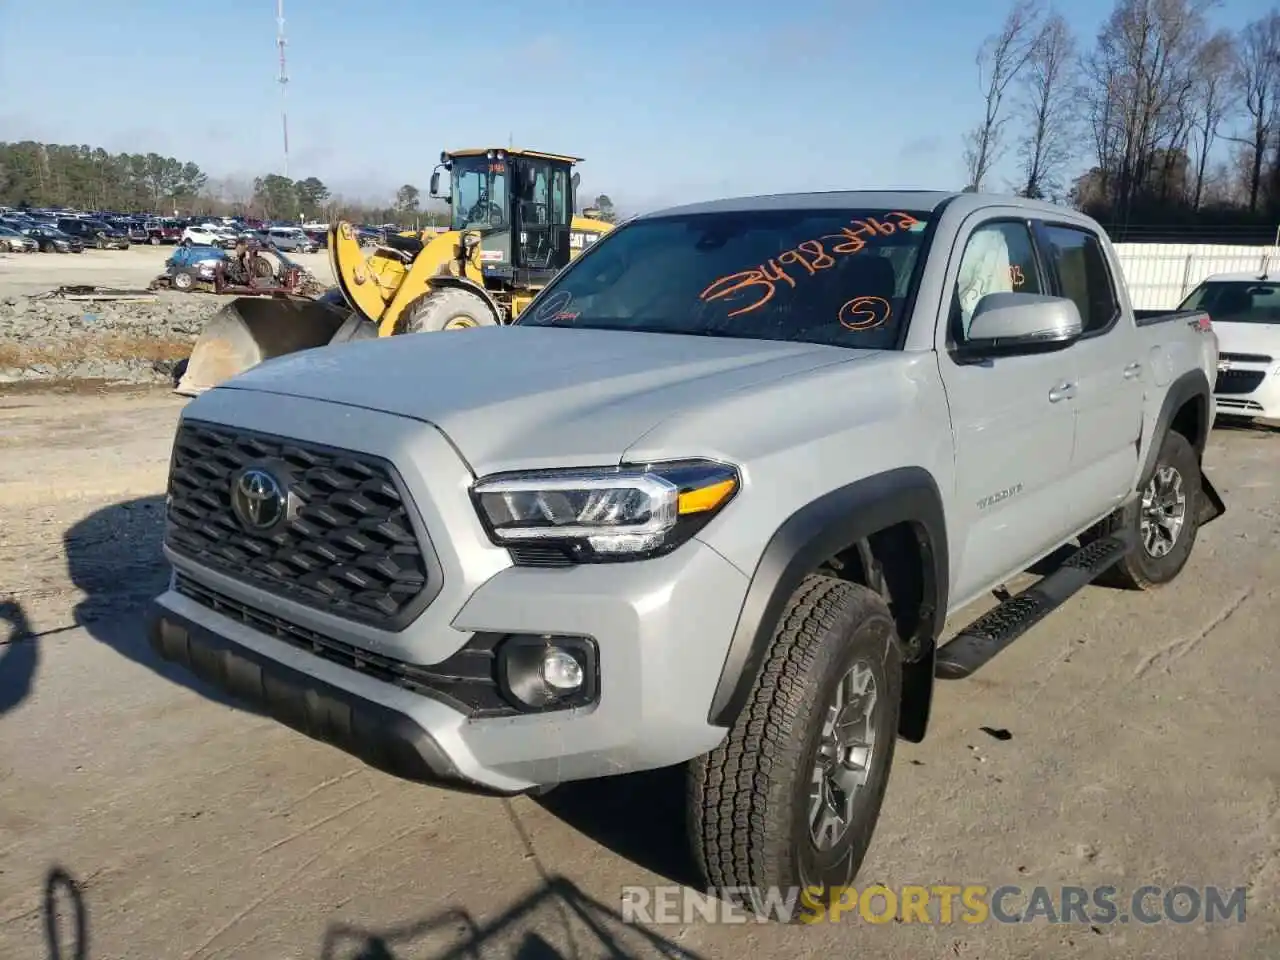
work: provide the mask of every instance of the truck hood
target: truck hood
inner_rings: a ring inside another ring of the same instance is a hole
[[[1225,322],[1213,321],[1213,328],[1219,340],[1219,353],[1240,353],[1264,355],[1274,358],[1280,357],[1280,324]]]
[[[401,336],[316,348],[265,362],[215,388],[280,394],[366,408],[432,423],[446,434],[477,474],[557,465],[568,467],[617,463],[628,446],[661,421],[681,413],[702,411],[736,392],[816,368],[863,359],[875,352],[806,344],[632,332],[512,326]]]

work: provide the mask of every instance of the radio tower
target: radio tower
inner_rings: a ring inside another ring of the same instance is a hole
[[[278,81],[281,93],[281,113],[284,156],[284,177],[289,178],[289,147],[287,113],[286,96],[286,89],[288,82],[285,48],[287,43],[284,30],[284,0],[277,0],[277,42],[279,62],[279,70]]]

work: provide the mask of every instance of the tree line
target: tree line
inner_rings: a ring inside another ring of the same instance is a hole
[[[273,172],[251,180],[240,178],[210,178],[197,164],[155,154],[112,154],[100,148],[28,142],[0,143],[0,204],[15,207],[45,207],[170,215],[210,216],[238,215],[277,220],[320,220],[330,222],[339,218],[365,223],[396,223],[418,227],[447,225],[449,210],[410,183],[399,187],[391,204],[357,203],[333,194],[323,181],[313,176],[295,180]],[[614,216],[612,202],[603,194],[594,201],[606,217]]]
[[[1113,235],[1143,226],[1273,228],[1280,215],[1280,13],[1275,7],[1237,32],[1215,28],[1210,19],[1220,0],[1118,0],[1090,45],[1081,44],[1062,15],[1045,0],[1015,0],[999,29],[983,42],[976,59],[984,97],[983,115],[963,138],[969,190],[1000,189],[992,182],[994,168],[1013,150],[1018,176],[1005,186],[1024,196],[1070,202],[1111,227]]]

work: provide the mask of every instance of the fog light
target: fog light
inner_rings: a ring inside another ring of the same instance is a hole
[[[549,686],[562,693],[578,689],[583,683],[584,675],[582,667],[572,655],[561,650],[553,648],[547,652],[543,658],[541,669],[542,678]]]
[[[511,704],[525,711],[537,711],[585,706],[596,696],[598,685],[596,670],[596,650],[594,641],[583,637],[513,635],[507,637],[498,648],[498,676],[501,692]]]

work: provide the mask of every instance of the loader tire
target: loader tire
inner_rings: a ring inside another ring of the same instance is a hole
[[[426,294],[409,304],[397,326],[396,333],[413,333],[434,332],[497,325],[497,320],[489,306],[477,295],[463,289],[443,289]]]

